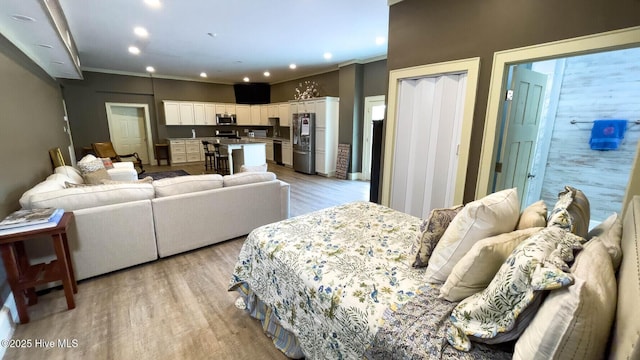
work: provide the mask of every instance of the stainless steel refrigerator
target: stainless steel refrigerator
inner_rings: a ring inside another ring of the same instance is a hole
[[[308,174],[315,174],[315,113],[298,113],[293,115],[292,120],[293,134],[292,132],[293,138],[292,144],[293,148],[293,164],[294,170],[300,172]]]

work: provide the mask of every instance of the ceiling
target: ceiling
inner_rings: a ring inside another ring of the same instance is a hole
[[[142,0],[0,0],[0,32],[31,58],[54,78],[82,78],[79,69],[83,70],[149,76],[145,68],[153,65],[155,77],[195,80],[229,84],[242,82],[244,77],[248,77],[250,82],[263,82],[276,83],[337,69],[339,65],[355,62],[367,62],[387,57],[388,10],[387,0],[234,0],[159,0],[161,5],[155,9]],[[134,34],[135,26],[143,26],[148,32],[148,37],[142,38]],[[129,46],[137,46],[141,52],[136,56],[128,52]],[[58,5],[63,13],[62,19],[56,17],[55,10]],[[16,19],[16,15],[30,17],[35,21]],[[329,51],[333,56],[326,60],[323,55]],[[74,47],[77,47],[78,60],[74,55]],[[206,72],[207,78],[200,77],[200,72]],[[71,36],[66,36],[66,22]],[[297,64],[296,69],[290,69],[289,64]],[[270,73],[269,77],[264,76],[265,71]]]

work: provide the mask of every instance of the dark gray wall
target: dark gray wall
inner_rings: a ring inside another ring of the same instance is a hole
[[[0,185],[0,197],[2,201],[0,208],[0,219],[20,208],[18,201],[21,194],[53,172],[48,150],[55,147],[60,147],[67,163],[69,158],[67,149],[69,145],[68,137],[63,131],[63,119],[64,113],[61,94],[58,84],[54,81],[0,34],[0,163],[2,170]],[[0,261],[0,304],[4,303],[10,291],[3,266]]]
[[[473,57],[481,57],[481,63],[465,192],[465,202],[474,199],[476,177],[478,170],[493,55],[497,51],[537,44],[640,25],[640,0],[566,0],[562,1],[546,0],[535,1],[491,0],[478,1],[474,0],[443,1],[431,0],[405,0],[390,7],[388,54],[388,69],[392,70],[413,66]]]
[[[176,100],[235,103],[235,96],[232,85],[228,85],[189,81],[185,81],[89,72],[84,72],[84,80],[63,80],[63,92],[66,102],[77,154],[79,157],[82,148],[94,142],[109,140],[109,134],[105,103],[114,102],[148,104],[152,121],[152,133],[154,142],[160,142],[169,137],[191,137],[191,127],[181,126],[165,126],[162,100]],[[193,126],[199,135],[213,135],[215,128],[208,126]]]
[[[339,79],[339,72],[338,70],[294,80],[271,85],[271,102],[283,102],[293,100],[296,93],[295,91],[303,81],[315,81],[318,85],[319,94],[321,97],[328,96],[339,97],[339,89],[338,85]]]

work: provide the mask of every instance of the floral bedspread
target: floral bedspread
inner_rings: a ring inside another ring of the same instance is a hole
[[[439,292],[439,285],[426,285],[419,294],[395,311],[384,311],[384,323],[379,329],[372,344],[365,353],[367,359],[427,359],[450,360],[488,360],[511,359],[513,354],[513,343],[501,345],[474,344],[470,352],[462,352],[452,347],[447,340],[447,329],[450,325],[449,317],[453,309],[458,303],[438,298]]]
[[[323,210],[261,227],[253,231],[245,241],[228,290],[234,290],[245,284],[265,303],[271,306],[280,324],[295,335],[308,359],[361,359],[384,321],[383,315],[387,309],[394,310],[417,295],[424,284],[424,269],[411,268],[411,262],[415,254],[412,249],[419,232],[420,219],[373,203],[356,202]]]

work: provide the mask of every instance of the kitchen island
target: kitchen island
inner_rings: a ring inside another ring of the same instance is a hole
[[[230,174],[232,174],[239,171],[242,165],[251,166],[258,166],[266,164],[266,144],[257,140],[233,139],[219,138],[215,138],[213,143],[219,143],[222,149],[226,149],[226,151],[229,155],[229,164]]]

